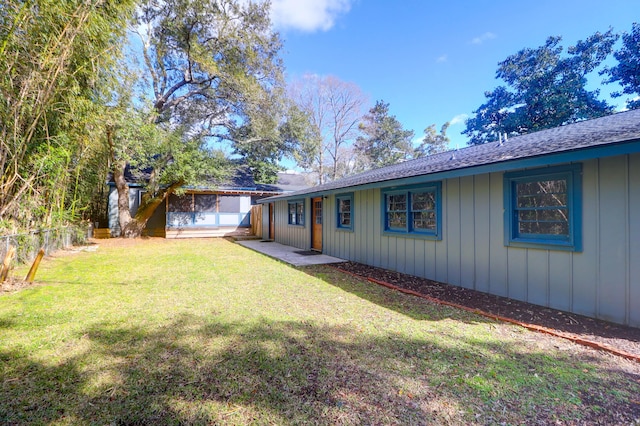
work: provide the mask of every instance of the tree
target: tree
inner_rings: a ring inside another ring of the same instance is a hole
[[[595,70],[611,51],[618,36],[610,30],[603,34],[598,32],[567,50],[568,56],[562,57],[563,49],[560,45],[561,37],[549,37],[544,45],[534,49],[526,48],[500,62],[496,76],[507,84],[485,93],[487,102],[474,111],[475,116],[467,120],[464,134],[470,137],[470,144],[479,144],[498,139],[498,134],[516,135],[554,127],[573,122],[605,115],[613,112],[613,107],[598,98],[599,90],[586,90],[587,75]]]
[[[148,114],[125,105],[112,108],[110,120],[106,124],[105,134],[112,166],[113,180],[118,193],[118,217],[121,228],[121,236],[129,238],[139,236],[153,213],[169,194],[181,191],[181,187],[186,184],[195,185],[202,182],[204,178],[222,180],[227,176],[229,163],[220,151],[208,149],[203,139],[186,138],[181,128],[168,131],[148,121]],[[145,188],[140,205],[134,217],[130,215],[129,196],[129,186],[125,176],[127,169],[140,180],[145,182]]]
[[[614,56],[618,63],[616,66],[605,69],[602,73],[610,76],[604,83],[618,82],[623,88],[622,92],[615,92],[611,95],[618,98],[624,94],[636,95],[635,99],[627,100],[627,107],[630,109],[640,108],[640,24],[634,22],[630,33],[624,32],[622,36],[622,46],[619,51],[614,52]]]
[[[147,113],[149,123],[155,124],[157,129],[136,143],[136,136],[144,137],[144,131],[134,135],[128,131],[129,125],[121,121],[107,134],[112,151],[120,160],[113,163],[114,179],[123,174],[124,167],[133,161],[144,163],[150,171],[147,194],[134,218],[121,215],[120,224],[124,237],[138,236],[155,209],[170,193],[205,176],[218,177],[226,171],[218,148],[228,147],[246,160],[260,179],[268,182],[277,172],[276,162],[286,151],[287,147],[279,131],[283,118],[283,92],[282,64],[278,55],[281,45],[278,34],[271,31],[268,3],[255,3],[238,0],[180,0],[172,2],[145,0],[139,10],[135,30],[140,38],[146,85],[141,94],[152,93],[152,110]],[[137,159],[124,154],[137,143],[149,147],[154,147],[155,151],[133,149]],[[128,187],[116,183],[120,199],[125,203]],[[131,114],[133,102],[120,102],[120,108],[127,114]]]
[[[282,114],[283,84],[283,67],[279,54],[281,43],[278,34],[271,31],[269,16],[269,4],[265,2],[257,3],[234,0],[180,0],[172,2],[145,0],[138,15],[138,34],[142,42],[142,54],[153,97],[153,106],[157,113],[156,121],[160,123],[179,123],[191,134],[206,135],[220,142],[229,142],[234,149],[245,153],[257,147],[267,158],[280,151],[277,127]]]
[[[90,197],[90,192],[80,187],[80,183],[94,178],[95,169],[87,166],[87,159],[94,158],[95,137],[92,133],[94,124],[100,121],[102,111],[96,103],[95,94],[114,63],[118,48],[123,43],[124,29],[132,11],[133,1],[112,2],[99,0],[94,1],[6,0],[0,8],[0,119],[0,227],[14,232],[40,226],[51,226],[77,219]]]
[[[435,124],[429,125],[424,131],[424,136],[420,146],[416,148],[414,156],[417,158],[431,155],[447,151],[450,140],[446,133],[446,132],[450,124],[448,121],[441,127],[440,134],[437,133]]]
[[[290,86],[290,97],[308,120],[311,128],[307,133],[307,137],[301,141],[294,157],[300,166],[308,170],[312,170],[318,174],[318,182],[321,184],[329,180],[334,180],[343,176],[341,171],[349,169],[340,165],[352,160],[348,157],[346,148],[356,136],[362,110],[367,98],[355,84],[342,81],[332,75],[324,77],[307,74]]]
[[[389,104],[379,99],[364,117],[359,126],[359,130],[364,134],[357,137],[354,148],[357,154],[363,157],[370,168],[376,168],[394,164],[412,157],[413,153],[412,139],[414,135],[413,130],[404,130],[401,123],[397,120],[395,116],[389,115]]]

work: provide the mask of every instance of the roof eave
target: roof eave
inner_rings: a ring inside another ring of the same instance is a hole
[[[339,187],[325,190],[312,191],[278,195],[257,201],[263,203],[291,199],[313,197],[342,193],[346,191],[361,190],[381,188],[390,188],[407,185],[475,175],[536,167],[541,167],[620,155],[623,155],[640,152],[640,139],[633,139],[616,143],[543,154],[534,156],[500,161],[484,164],[430,173],[425,173],[399,178],[388,179],[362,184]]]

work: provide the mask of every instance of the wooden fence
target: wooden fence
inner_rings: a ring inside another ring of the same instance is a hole
[[[263,233],[262,218],[262,204],[252,206],[250,217],[251,233],[256,236],[262,237]]]

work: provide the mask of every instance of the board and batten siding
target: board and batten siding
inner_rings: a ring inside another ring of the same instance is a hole
[[[262,206],[261,212],[262,214],[261,218],[262,222],[262,227],[261,225],[262,232],[260,236],[264,240],[269,240],[270,237],[269,232],[269,204],[271,203],[263,203]]]
[[[275,238],[276,242],[305,250],[309,250],[311,246],[311,203],[309,198],[304,198],[304,226],[288,224],[288,200],[276,200],[274,204]],[[269,236],[269,212],[268,203],[265,203],[263,209],[263,232],[262,237],[267,240]]]
[[[337,257],[545,306],[638,327],[640,323],[640,153],[585,161],[583,165],[582,190],[583,252],[509,247],[504,245],[503,173],[499,172],[442,180],[442,240],[438,241],[400,236],[387,236],[382,233],[382,211],[381,188],[353,191],[353,230],[341,230],[336,227],[337,213],[334,194],[324,201],[323,253]],[[303,248],[308,248],[309,231],[286,226],[286,216],[276,218],[277,233],[286,231],[288,235],[284,239],[277,235],[277,241]],[[276,206],[278,214],[286,213],[286,200],[283,206]]]

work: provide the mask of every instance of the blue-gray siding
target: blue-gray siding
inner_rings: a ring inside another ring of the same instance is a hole
[[[304,222],[304,226],[292,225],[288,225],[288,202],[285,200],[279,200],[275,202],[275,212],[274,216],[275,224],[275,240],[279,243],[307,250],[311,248],[311,227],[310,229],[311,217],[310,207],[311,203],[309,198],[304,200],[305,207],[304,212],[305,217]],[[269,210],[268,203],[264,203],[262,208],[263,216],[263,238],[268,240],[269,234]]]
[[[504,245],[503,173],[499,172],[444,180],[442,184],[442,201],[443,239],[438,241],[400,236],[387,236],[382,233],[381,189],[354,190],[353,231],[337,230],[335,196],[331,195],[324,202],[323,252],[329,255],[537,304],[634,326],[640,326],[640,154],[627,155],[585,161],[583,165],[582,252],[576,252],[508,247]],[[276,201],[276,241],[304,249],[310,246],[309,200],[307,198],[305,227],[287,226],[287,200]],[[268,233],[268,221],[264,228]]]

